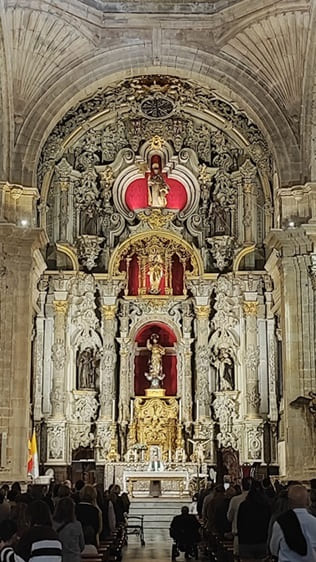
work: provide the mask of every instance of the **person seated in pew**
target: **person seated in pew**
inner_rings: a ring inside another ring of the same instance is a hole
[[[197,544],[200,540],[200,525],[197,519],[194,515],[189,514],[189,509],[186,505],[181,508],[181,514],[174,517],[170,526],[170,535],[174,540],[176,544],[173,547],[172,554],[172,558],[174,561],[178,554],[178,550],[184,551],[186,559],[190,559],[193,550],[196,558],[197,556]]]

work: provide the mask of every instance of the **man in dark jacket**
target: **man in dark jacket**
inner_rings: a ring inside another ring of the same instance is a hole
[[[197,546],[196,546],[200,539],[199,529],[200,525],[195,516],[189,513],[189,509],[187,506],[183,506],[181,510],[181,514],[174,517],[171,523],[170,530],[170,535],[174,540],[176,544],[173,548],[172,553],[172,558],[174,561],[178,553],[178,549],[185,552],[185,559],[189,559],[191,554],[194,553],[197,559]]]

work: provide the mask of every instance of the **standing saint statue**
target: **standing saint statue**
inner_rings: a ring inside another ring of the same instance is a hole
[[[165,208],[167,205],[167,200],[166,196],[169,192],[169,188],[160,172],[160,167],[158,163],[153,163],[152,168],[152,174],[148,181],[148,205],[151,207]]]
[[[78,388],[81,389],[94,388],[95,384],[95,376],[97,364],[97,359],[95,356],[94,350],[91,348],[86,348],[79,353],[77,362],[78,372]]]
[[[218,359],[219,367],[219,380],[220,390],[224,391],[225,390],[234,390],[234,362],[231,355],[229,348],[222,347],[219,351]]]
[[[163,276],[163,260],[160,254],[156,251],[152,251],[149,255],[148,259],[149,259],[148,271],[150,288],[149,289],[150,294],[160,294],[160,283]]]
[[[149,362],[149,372],[145,373],[145,377],[151,382],[150,388],[161,388],[160,382],[165,378],[165,375],[162,371],[162,358],[165,353],[165,348],[158,343],[159,339],[158,334],[154,333],[151,338],[147,340],[147,348],[151,351],[151,356]]]

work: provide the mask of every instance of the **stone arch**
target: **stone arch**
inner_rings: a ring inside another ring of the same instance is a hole
[[[113,73],[113,62],[104,67],[104,56],[93,58],[93,70],[88,70],[89,63],[91,68],[91,60],[81,64],[82,68],[77,67],[76,72],[80,72],[80,80],[71,81],[71,75],[65,76],[53,86],[49,94],[51,101],[42,99],[36,104],[23,125],[17,138],[16,153],[17,159],[25,149],[25,142],[27,142],[24,167],[21,171],[23,183],[35,183],[36,167],[43,144],[52,128],[70,107],[74,106],[83,96],[83,92],[94,91],[101,86],[127,76],[143,74],[168,74],[180,77],[185,76],[216,89],[228,99],[233,97],[237,104],[245,110],[249,116],[256,121],[264,132],[274,153],[283,185],[299,180],[300,172],[297,165],[299,158],[297,142],[286,120],[273,100],[251,77],[247,77],[247,86],[240,79],[239,73],[231,62],[225,61],[220,57],[183,47],[175,46],[175,65],[166,64],[163,56],[159,67],[153,66],[148,61],[140,63],[140,53],[137,47],[128,48],[128,58],[124,49],[117,49],[114,55],[120,54],[121,68]],[[195,72],[192,68],[192,56],[195,60],[197,68],[200,64],[201,72]],[[47,102],[46,111],[42,110],[43,101]],[[31,163],[31,167],[27,170],[27,163]],[[74,86],[77,91],[74,96]],[[51,114],[55,116],[52,121]]]

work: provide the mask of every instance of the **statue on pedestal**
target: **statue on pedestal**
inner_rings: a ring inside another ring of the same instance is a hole
[[[145,377],[151,382],[150,388],[155,388],[153,389],[161,388],[161,382],[165,377],[162,371],[162,358],[165,353],[165,348],[158,343],[159,339],[158,334],[154,333],[151,338],[147,340],[147,348],[151,351],[151,355],[149,363],[149,372],[145,373]]]

